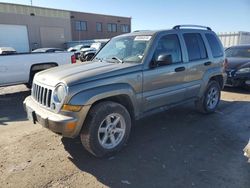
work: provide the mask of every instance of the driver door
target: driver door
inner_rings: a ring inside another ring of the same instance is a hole
[[[169,55],[172,62],[169,64],[157,66],[144,70],[143,89],[144,112],[158,108],[162,106],[170,105],[182,101],[184,98],[185,88],[184,83],[185,85],[185,80],[187,65],[183,63],[182,52],[180,42],[178,35],[174,34],[169,34],[161,37],[158,41],[157,46],[155,50],[154,55],[152,62],[155,62],[157,58],[161,55]]]

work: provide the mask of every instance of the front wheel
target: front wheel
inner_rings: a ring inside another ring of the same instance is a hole
[[[96,105],[91,108],[85,123],[84,122],[83,128],[81,134],[81,140],[84,147],[91,153],[97,157],[111,156],[120,150],[124,145],[127,141],[129,137],[131,126],[131,120],[130,115],[125,107],[118,103],[108,101],[106,102],[102,102]]]
[[[196,107],[198,110],[199,111],[203,113],[212,113],[216,110],[218,105],[220,101],[221,93],[221,88],[218,82],[217,82],[213,80],[209,82],[206,90],[202,98],[200,99],[195,102]]]

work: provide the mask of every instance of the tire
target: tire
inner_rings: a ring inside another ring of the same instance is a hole
[[[198,111],[202,113],[207,114],[215,112],[217,108],[220,101],[221,93],[221,88],[218,82],[213,80],[209,82],[206,90],[204,93],[203,97],[196,101],[195,104]]]
[[[118,103],[109,101],[105,102],[102,102],[96,105],[91,108],[82,129],[81,134],[80,132],[81,141],[86,150],[93,154],[94,156],[99,157],[104,157],[111,156],[120,151],[127,141],[129,137],[131,128],[131,118],[129,113],[125,107]]]
[[[250,92],[250,85],[246,85],[246,83],[243,87],[246,91]]]
[[[38,71],[32,71],[30,74],[29,82],[25,84],[28,89],[31,89],[32,87],[34,76],[37,72],[40,72]]]

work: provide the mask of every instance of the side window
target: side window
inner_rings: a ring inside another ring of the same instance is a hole
[[[170,55],[171,59],[172,59],[172,63],[178,63],[182,62],[182,54],[179,40],[177,35],[173,34],[168,34],[170,35],[163,36],[159,41],[154,55],[155,57],[155,58],[161,54],[165,54]]]
[[[207,54],[206,49],[204,43],[200,34],[196,33],[187,33],[183,35],[184,37],[185,43],[186,45],[189,58],[189,61],[193,61],[202,59],[206,59],[207,58]]]
[[[221,47],[217,38],[212,34],[206,33],[208,34],[205,34],[206,37],[209,44],[210,48],[212,52],[213,57],[222,57],[223,55],[223,51]]]

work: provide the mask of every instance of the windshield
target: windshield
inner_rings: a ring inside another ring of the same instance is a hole
[[[111,41],[106,44],[96,56],[94,60],[100,60],[113,61],[122,63],[129,62],[137,63],[141,63],[142,60],[145,54],[146,49],[148,48],[151,37],[152,36],[126,36],[122,37],[114,38]]]
[[[250,48],[230,48],[225,51],[227,57],[237,57],[246,58],[250,58]]]
[[[77,45],[71,48],[74,48],[72,49],[80,50],[80,48],[84,45]]]

